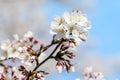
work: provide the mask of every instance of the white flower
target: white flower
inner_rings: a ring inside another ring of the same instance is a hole
[[[68,27],[69,31],[69,35],[70,34],[74,37],[78,37],[79,33],[79,28],[73,25],[69,25]]]
[[[0,44],[0,48],[5,51],[9,49],[8,48],[11,46],[11,42],[8,40],[3,40],[5,41],[1,41]]]
[[[84,75],[88,75],[88,74],[92,73],[92,67],[86,67],[83,72]]]
[[[74,16],[75,21],[77,22],[75,23],[79,26],[77,27],[84,27],[82,28],[90,29],[91,28],[90,23],[87,18],[86,15],[81,12],[81,11],[76,10],[72,12],[71,15]]]
[[[74,24],[75,23],[75,19],[74,16],[67,12],[66,11],[63,15],[64,19],[67,24]]]
[[[23,53],[19,55],[19,59],[27,61],[25,60],[27,60],[31,57],[30,56],[28,53]]]
[[[14,58],[18,58],[20,53],[15,49],[11,47],[8,49],[8,58],[12,58],[10,57]]]
[[[19,36],[16,34],[14,35],[13,36],[15,40],[19,40]]]
[[[86,30],[83,30],[80,32],[78,37],[83,41],[85,41],[87,39],[88,31],[89,30],[84,29]]]
[[[28,31],[24,36],[25,39],[29,39],[29,38],[33,37],[33,32],[32,31]]]
[[[18,47],[18,49],[16,49],[20,52],[23,52],[23,47]]]
[[[60,25],[64,23],[64,21],[60,16],[56,16],[55,15],[54,20],[55,21],[51,22],[51,28],[53,29],[57,29]]]
[[[103,76],[101,72],[96,72],[98,73],[94,73],[94,75],[96,78],[96,80],[102,80],[103,78]]]
[[[3,41],[1,44],[1,48],[3,51],[1,58],[2,59],[7,58],[11,58],[12,57],[13,58],[18,57],[20,53],[15,49],[17,48],[12,47],[15,45],[8,40],[7,41]]]
[[[103,77],[102,73],[100,72],[94,72],[92,71],[92,67],[89,67],[85,68],[85,69],[83,73],[84,77],[84,80],[104,80]]]
[[[68,38],[69,34],[68,32],[68,28],[66,26],[64,19],[58,16],[55,16],[54,20],[55,21],[51,22],[51,29],[53,30],[50,30],[50,33],[54,35],[56,35],[56,39],[59,39],[64,38],[64,39]]]
[[[51,34],[52,33],[56,35],[56,39],[59,39],[64,38],[64,39],[68,38],[69,35],[67,31],[68,31],[67,27],[64,25],[60,25],[60,26],[51,30]]]

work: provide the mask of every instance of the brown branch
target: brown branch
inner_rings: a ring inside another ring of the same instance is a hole
[[[63,41],[63,39],[62,39],[53,51],[47,58],[34,68],[33,71],[34,71],[38,70],[36,69],[40,67],[38,66],[40,66],[46,62],[47,60],[51,58],[51,57],[59,47],[62,43]]]
[[[36,67],[32,70],[35,71],[43,64],[51,58],[55,52],[57,50],[64,40],[62,38],[59,43],[48,57],[40,63],[38,64],[37,62],[38,66],[37,64]],[[50,47],[54,44],[58,43],[57,41],[53,43],[52,43],[44,48],[43,50],[43,52],[47,50],[45,48],[49,48]],[[26,80],[29,80],[29,78],[32,74],[31,75],[31,70],[28,75]],[[39,58],[40,53],[39,55],[37,55]]]

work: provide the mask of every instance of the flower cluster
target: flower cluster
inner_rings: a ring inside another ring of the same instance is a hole
[[[92,67],[86,67],[83,72],[84,78],[84,80],[103,80],[103,76],[101,72],[93,72]]]
[[[58,16],[55,16],[54,20],[51,24],[51,30],[52,28],[51,32],[50,30],[51,34],[56,35],[56,39],[62,39],[60,38],[69,39],[74,39],[77,44],[78,44],[82,41],[85,41],[87,37],[88,31],[91,27],[90,28],[90,24],[85,15],[81,12],[77,10],[76,10],[71,13],[65,12],[62,17]]]
[[[14,39],[11,43],[10,40],[5,41],[1,41],[0,47],[3,52],[4,53],[2,53],[0,58],[2,59],[0,60],[4,59],[2,60],[12,58],[13,59],[17,58],[21,60],[21,62],[27,65],[28,66],[32,66],[31,63],[32,62],[34,61],[31,61],[35,59],[34,53],[35,54],[34,50],[32,50],[32,47],[40,41],[38,39],[34,39],[33,33],[30,31],[28,32],[24,35],[22,39],[20,39],[18,35],[14,35]]]
[[[36,39],[31,31],[27,32],[22,38],[17,35],[14,35],[14,40],[12,41],[8,40],[2,41],[0,41],[0,48],[2,53],[0,53],[0,80],[44,80],[44,75],[48,74],[49,73],[43,70],[39,70],[39,69],[44,63],[50,59],[54,59],[56,63],[56,68],[60,74],[64,68],[67,72],[73,72],[75,71],[74,66],[71,62],[71,58],[72,60],[75,56],[74,53],[69,50],[74,49],[75,49],[76,46],[80,44],[81,41],[85,41],[87,37],[88,31],[90,28],[90,24],[85,15],[81,12],[77,10],[71,13],[65,12],[62,17],[58,16],[55,16],[54,20],[51,24],[51,29],[50,31],[53,36],[53,39],[49,45],[45,45],[42,43],[41,43],[39,39]],[[85,80],[91,80],[89,79],[96,80],[101,80],[101,74],[99,73],[93,73],[87,69],[84,71]],[[51,46],[55,45],[55,48],[49,52],[50,54],[46,57],[43,60],[44,55],[46,55],[44,52],[48,50]],[[4,60],[5,61],[7,61],[10,60],[13,62],[13,64],[5,64]],[[20,62],[19,65],[13,66],[14,63],[16,63],[17,65],[17,62]],[[35,45],[40,45],[36,47],[35,46]],[[38,49],[35,48],[39,47],[38,48]],[[30,68],[31,66],[32,68],[32,69]]]
[[[93,72],[92,67],[86,67],[83,72],[83,74],[84,78],[82,80],[106,80],[102,77],[104,77],[101,72]],[[80,78],[76,78],[75,80],[81,80]]]
[[[0,46],[0,48],[2,52],[0,55],[1,55],[0,58],[0,63],[2,67],[3,67],[1,71],[3,71],[3,73],[5,73],[5,69],[7,72],[6,71],[6,75],[10,68],[11,74],[12,72],[11,76],[11,79],[14,80],[12,79],[16,80],[20,79],[22,80],[26,80],[26,76],[28,75],[27,73],[29,72],[27,68],[28,68],[34,65],[35,60],[38,59],[40,60],[38,55],[38,58],[37,56],[37,52],[33,49],[35,45],[39,43],[39,39],[34,38],[33,32],[29,31],[22,37],[24,38],[20,38],[17,34],[15,36],[14,34],[14,39],[13,41],[7,40],[1,41]],[[1,62],[6,60],[12,60],[12,62],[16,63],[20,61],[21,62],[18,69],[17,67],[10,65],[12,64],[7,65],[7,66],[3,63]],[[4,80],[4,77],[6,80],[5,75],[5,74],[0,74],[1,78],[0,79]],[[40,47],[44,46],[43,45],[42,43]],[[24,67],[25,65],[26,67],[26,68]]]

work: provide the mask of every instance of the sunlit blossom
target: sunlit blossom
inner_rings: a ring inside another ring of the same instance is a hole
[[[79,11],[74,11],[71,13],[65,12],[62,17],[58,16],[55,16],[54,20],[51,24],[51,32],[50,30],[51,34],[56,35],[56,39],[60,39],[62,38],[67,39],[72,38],[76,40],[76,42],[80,42],[79,43],[82,41],[85,41],[87,37],[88,31],[90,28],[91,27],[89,22],[85,15],[81,12]]]

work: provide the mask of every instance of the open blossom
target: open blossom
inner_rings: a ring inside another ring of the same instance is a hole
[[[33,37],[33,32],[32,31],[28,31],[24,36],[25,39],[28,39]]]
[[[69,34],[68,34],[66,25],[62,25],[64,24],[60,25],[60,26],[56,28],[51,31],[51,34],[55,34],[56,36],[56,39],[59,39],[64,38],[64,39],[68,38]],[[57,33],[58,34],[56,34],[56,33]]]
[[[63,25],[64,19],[59,16],[55,16],[54,19],[53,23],[52,21],[51,24],[51,28],[54,29],[54,28],[57,29],[62,23]]]
[[[8,49],[8,58],[18,58],[20,54],[17,50],[11,47],[11,48]]]
[[[71,38],[76,40],[76,42],[78,42],[85,41],[87,37],[88,31],[89,28],[90,30],[90,24],[86,17],[82,12],[78,11],[74,11],[71,13],[65,12],[62,17],[56,16],[55,16],[54,20],[51,24],[51,32],[50,30],[51,34],[55,35],[53,34],[55,34],[58,40],[59,39],[64,38],[64,39],[68,38],[67,39]]]
[[[83,79],[77,78],[74,80],[105,80],[103,77],[102,73],[100,72],[93,72],[93,71],[92,67],[86,67],[83,72]]]
[[[10,42],[9,40],[3,40],[5,41],[1,41],[0,46],[1,44],[0,48],[5,51],[9,48],[11,43]]]
[[[83,72],[84,75],[88,75],[88,74],[92,73],[92,67],[86,67]]]

